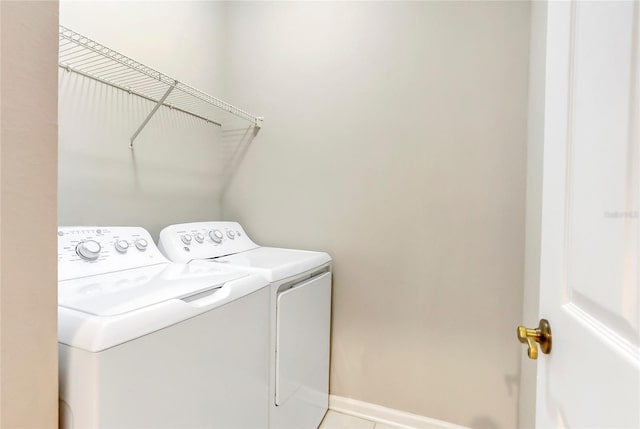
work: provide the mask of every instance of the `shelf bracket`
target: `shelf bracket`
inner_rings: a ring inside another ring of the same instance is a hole
[[[167,90],[160,100],[159,100],[151,111],[130,139],[129,148],[133,150],[133,142],[144,128],[152,117],[163,104],[174,88],[176,86],[170,86]],[[177,84],[177,81],[174,83]]]

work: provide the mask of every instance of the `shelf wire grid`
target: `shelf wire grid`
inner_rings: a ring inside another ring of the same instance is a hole
[[[262,118],[251,114],[246,111],[181,82],[99,43],[70,29],[59,25],[59,66],[64,69],[131,93],[156,103],[160,102],[170,88],[174,88],[161,104],[165,106],[197,117],[211,123],[221,126],[220,122],[215,119],[218,115],[219,109],[250,122],[259,129],[262,123]]]

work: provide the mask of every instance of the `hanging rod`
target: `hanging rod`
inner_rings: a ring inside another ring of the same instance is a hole
[[[59,66],[67,71],[76,73],[151,101],[157,103],[130,140],[129,145],[132,149],[134,140],[161,106],[169,107],[216,125],[221,127],[222,123],[212,118],[221,110],[248,121],[258,129],[262,127],[263,117],[256,116],[149,67],[72,30],[60,25],[59,30]]]

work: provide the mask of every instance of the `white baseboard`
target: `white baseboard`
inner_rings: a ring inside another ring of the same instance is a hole
[[[338,412],[378,422],[402,427],[408,429],[470,429],[465,427],[442,421],[398,410],[392,409],[377,405],[361,401],[334,395],[329,395],[329,409]]]

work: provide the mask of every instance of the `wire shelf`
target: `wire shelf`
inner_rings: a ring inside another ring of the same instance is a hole
[[[258,129],[262,126],[263,118],[256,116],[160,72],[126,56],[70,29],[59,25],[59,67],[141,97],[157,104],[133,135],[130,141],[130,147],[133,148],[133,142],[160,106],[165,106],[199,118],[215,125],[222,126],[222,123],[215,119],[221,110],[248,121]]]

